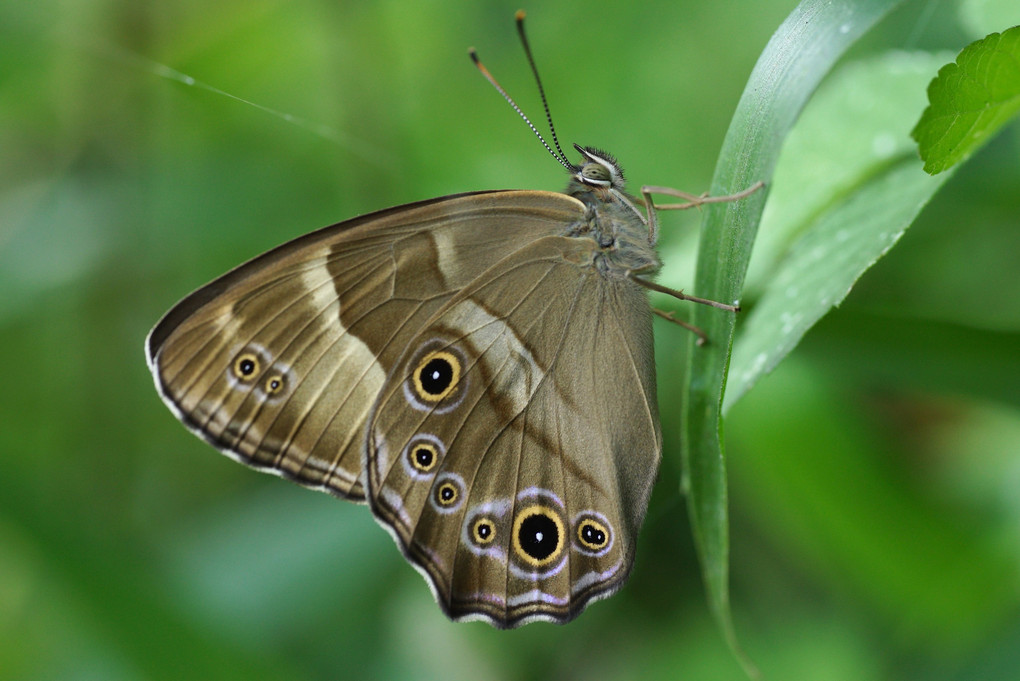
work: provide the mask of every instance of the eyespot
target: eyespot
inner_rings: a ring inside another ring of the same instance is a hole
[[[471,538],[474,544],[480,547],[485,547],[491,545],[496,538],[497,534],[496,525],[492,518],[486,516],[476,517],[471,526]]]
[[[414,436],[403,450],[403,462],[405,471],[412,477],[418,479],[430,478],[435,472],[439,462],[445,454],[445,448],[442,442],[434,435],[422,433]]]
[[[420,442],[416,444],[410,452],[412,465],[421,472],[426,473],[430,471],[434,468],[438,458],[438,452],[435,446],[429,443]]]
[[[464,496],[464,484],[462,478],[455,473],[445,472],[438,477],[432,489],[429,499],[433,509],[440,513],[445,514],[454,512],[462,505]]]
[[[613,537],[611,525],[606,517],[593,511],[587,511],[578,515],[574,523],[575,530],[576,548],[583,553],[594,556],[604,555],[612,545]]]
[[[578,539],[585,547],[596,551],[605,547],[608,543],[608,529],[596,522],[589,520],[585,520],[578,528]]]
[[[460,491],[455,484],[449,481],[445,481],[436,488],[436,494],[435,498],[438,504],[443,507],[451,507],[457,503]]]
[[[466,511],[461,529],[461,545],[475,555],[496,560],[502,564],[506,565],[509,525],[508,516],[511,505],[510,499],[490,499],[477,504]]]
[[[236,357],[231,367],[233,377],[237,380],[244,383],[251,383],[261,373],[262,367],[262,363],[261,359],[256,353],[249,351],[244,351]]]
[[[284,392],[286,387],[286,380],[283,374],[277,373],[273,373],[266,378],[262,384],[262,389],[266,396],[270,398],[278,396]]]
[[[563,551],[565,536],[563,522],[558,512],[553,507],[535,504],[518,512],[514,520],[512,532],[512,545],[515,556],[530,566],[538,568],[543,567],[555,561]]]
[[[466,381],[464,352],[449,341],[438,338],[434,338],[424,344],[412,357],[408,365],[409,375],[402,388],[405,399],[415,409],[431,413],[447,413],[458,406],[465,393]]]
[[[240,348],[226,369],[226,377],[230,386],[235,389],[249,390],[253,388],[258,392],[265,394],[265,387],[266,379],[262,378],[271,363],[271,355],[259,344],[254,342]],[[282,375],[282,371],[276,370],[276,375]]]
[[[438,403],[451,394],[456,388],[459,382],[462,368],[459,358],[449,351],[443,350],[438,350],[426,354],[418,363],[412,375],[413,387],[417,396],[428,403]]]

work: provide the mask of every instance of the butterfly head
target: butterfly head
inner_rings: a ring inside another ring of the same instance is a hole
[[[611,154],[592,147],[581,147],[575,143],[574,148],[582,155],[582,162],[571,167],[573,177],[573,181],[584,187],[623,191],[625,186],[625,180],[622,168]]]

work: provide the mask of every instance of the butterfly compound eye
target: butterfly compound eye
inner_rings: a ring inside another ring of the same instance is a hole
[[[590,162],[585,164],[581,171],[581,175],[586,179],[595,181],[601,183],[609,182],[611,178],[609,171],[603,166],[597,163]]]

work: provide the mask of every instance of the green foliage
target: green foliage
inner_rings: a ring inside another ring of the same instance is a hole
[[[842,301],[860,276],[894,245],[947,177],[935,180],[919,172],[907,130],[922,104],[923,85],[940,62],[939,55],[888,53],[872,59],[852,62],[834,74],[816,94],[785,144],[763,221],[762,237],[754,246],[749,285],[757,301],[744,321],[734,345],[724,409],[728,408],[750,389],[760,377],[772,371],[821,317]]]
[[[918,144],[926,172],[933,175],[942,172],[964,160],[985,144],[1020,111],[1020,25],[1000,33],[993,33],[967,46],[958,56],[955,63],[945,65],[928,87],[929,106],[924,112],[911,134]]]

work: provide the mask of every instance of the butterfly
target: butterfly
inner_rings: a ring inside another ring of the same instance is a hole
[[[640,199],[626,193],[622,168],[608,152],[574,145],[581,161],[572,164],[561,149],[550,119],[554,151],[471,51],[476,64],[571,175],[565,193],[522,190],[468,192],[381,210],[312,232],[250,260],[179,301],[153,328],[146,340],[146,358],[162,400],[187,427],[237,462],[352,501],[366,502],[412,565],[424,575],[444,613],[456,620],[481,619],[503,629],[535,620],[570,621],[591,602],[619,590],[629,573],[662,451],[654,367],[649,289],[728,310],[737,308],[671,290],[648,279],[658,270],[656,208],[682,208],[742,198],[759,186],[725,197],[694,196],[665,188],[644,188]],[[683,204],[654,205],[652,192],[685,199]],[[518,30],[541,90],[519,12]]]

